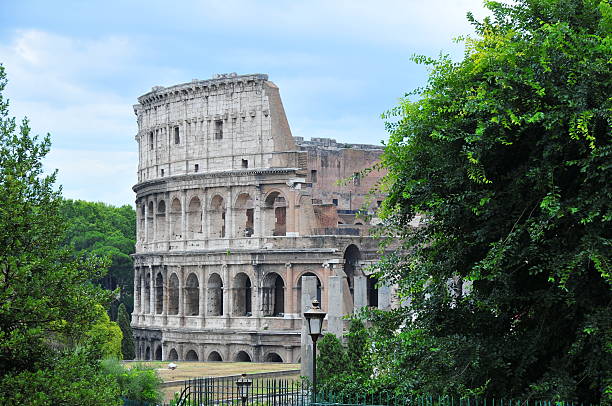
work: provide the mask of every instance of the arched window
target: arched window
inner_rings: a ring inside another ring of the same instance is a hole
[[[141,205],[139,223],[138,237],[139,241],[144,241],[146,238],[145,231],[146,211],[146,206],[147,205],[143,204]]]
[[[254,205],[253,200],[250,195],[246,193],[242,193],[237,198],[235,206],[235,218],[234,223],[236,228],[235,235],[237,237],[251,237],[254,233]]]
[[[151,360],[151,351],[149,346],[147,346],[145,350],[145,360]]]
[[[322,286],[319,278],[314,273],[310,272],[305,272],[307,273],[302,274],[298,280],[297,283],[297,288],[298,292],[297,297],[299,308],[301,306],[302,288],[302,277],[305,276],[313,276],[317,278],[316,281],[316,296],[317,300],[321,303],[322,291]]]
[[[266,197],[263,209],[264,209],[265,231],[266,235],[281,236],[286,236],[286,199],[278,192],[272,192]]]
[[[264,362],[273,363],[281,363],[283,362],[282,358],[276,353],[272,352],[266,355]]]
[[[235,359],[236,362],[251,362],[251,358],[249,355],[249,354],[244,351],[241,351],[237,353]]]
[[[162,348],[160,344],[155,351],[155,360],[157,360],[161,361],[162,359]]]
[[[154,238],[154,206],[153,202],[149,202],[148,204],[147,223],[147,234],[146,238],[148,242],[152,242]]]
[[[251,316],[252,310],[252,291],[250,278],[243,272],[237,274],[234,280],[234,305],[233,307],[234,315],[239,316]]]
[[[174,198],[171,205],[170,210],[170,219],[171,235],[171,239],[182,239],[182,211],[180,199]]]
[[[166,240],[166,206],[164,200],[160,200],[157,205],[156,220],[156,228],[157,240]]]
[[[224,199],[220,195],[216,195],[212,198],[209,212],[210,214],[209,222],[210,224],[210,237],[215,238],[225,238],[225,223],[226,211]]]
[[[144,294],[141,300],[143,312],[144,314],[148,314],[151,313],[150,304],[150,288],[151,290],[150,281],[150,277],[151,277],[150,273],[146,273],[144,276],[143,285],[144,283]]]
[[[208,315],[213,316],[219,316],[223,314],[223,283],[221,278],[218,273],[213,273],[209,278],[207,285],[208,307]]]
[[[155,314],[163,314],[163,302],[164,288],[164,284],[163,277],[161,272],[156,274],[155,283]]]
[[[198,355],[195,350],[189,350],[186,354],[185,356],[185,360],[188,361],[198,361],[199,359]]]
[[[168,302],[168,315],[177,315],[179,311],[179,280],[177,275],[174,272],[169,279],[168,290],[169,288],[168,295],[169,295]]]
[[[221,356],[218,352],[214,351],[213,351],[209,354],[208,359],[208,361],[214,362],[218,362],[222,361],[222,357]]]
[[[180,358],[178,358],[178,354],[176,350],[177,349],[172,348],[169,353],[168,358],[168,360],[175,361],[176,361]]]
[[[371,307],[378,307],[378,286],[377,288],[378,279],[373,275],[367,275],[367,305]]]
[[[197,197],[193,197],[190,202],[188,208],[187,214],[188,218],[188,236],[193,239],[195,235],[202,233],[202,215],[200,199]]]
[[[351,243],[346,249],[344,255],[344,265],[343,269],[347,277],[347,280],[350,292],[353,297],[354,294],[354,279],[359,263],[361,256],[360,252],[358,247]]]
[[[280,275],[274,272],[272,272],[265,275],[262,292],[262,298],[263,316],[269,316],[282,317],[284,314],[284,282]]]
[[[185,291],[186,297],[186,309],[185,314],[188,316],[195,316],[199,315],[199,283],[196,274],[190,273],[186,281]]]

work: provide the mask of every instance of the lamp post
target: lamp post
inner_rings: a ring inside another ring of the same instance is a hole
[[[313,400],[316,401],[316,385],[317,381],[316,376],[316,343],[322,332],[322,326],[326,313],[321,310],[319,300],[314,299],[310,310],[304,312],[304,316],[307,322],[308,330],[308,334],[311,336],[313,343],[312,363],[313,367]]]
[[[242,406],[245,406],[248,398],[248,395],[249,389],[252,384],[252,380],[246,378],[246,373],[243,373],[239,379],[235,382],[239,392],[242,402]]]

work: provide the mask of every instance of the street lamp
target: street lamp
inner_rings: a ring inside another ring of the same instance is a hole
[[[248,398],[248,395],[249,389],[252,384],[252,380],[246,378],[246,373],[243,373],[240,379],[239,379],[235,382],[239,392],[242,401],[242,405],[245,406]]]
[[[315,298],[312,303],[311,309],[303,313],[307,323],[308,329],[308,333],[311,337],[313,342],[313,352],[312,354],[313,358],[312,363],[313,367],[313,371],[312,375],[313,379],[313,399],[316,400],[316,382],[317,384],[316,375],[316,343],[322,332],[322,326],[326,313],[321,310],[319,301]]]

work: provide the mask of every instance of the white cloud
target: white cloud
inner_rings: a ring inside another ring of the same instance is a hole
[[[48,173],[58,168],[58,184],[63,185],[63,195],[68,198],[95,201],[100,201],[116,205],[133,204],[134,194],[131,188],[135,184],[137,179],[136,174],[138,157],[136,152],[117,152],[93,150],[67,149],[56,148],[51,151],[43,163]]]
[[[397,44],[417,48],[439,47],[448,45],[451,37],[472,32],[465,14],[472,10],[477,17],[482,17],[485,13],[482,0],[437,0],[428,2],[420,0],[380,0],[375,2],[368,0],[345,0],[339,1],[319,0],[304,2],[289,1],[275,2],[255,2],[247,0],[233,1],[214,0],[195,3],[199,6],[199,13],[190,13],[192,25],[203,18],[208,19],[209,24],[225,25],[231,24],[239,30],[250,30],[255,29],[261,32],[274,32],[285,37],[293,35],[308,36],[332,40],[340,39],[359,40],[366,42],[392,46]]]

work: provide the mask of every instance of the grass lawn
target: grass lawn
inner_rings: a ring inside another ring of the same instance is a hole
[[[152,361],[139,363],[145,365],[155,368],[164,382],[182,380],[201,377],[213,377],[254,373],[269,372],[292,370],[300,370],[300,364],[270,363],[232,362],[196,362],[172,361],[178,366],[174,371],[166,368],[171,361]],[[182,385],[174,387],[169,387],[163,388],[165,395],[166,401],[172,398],[174,393],[183,389]],[[126,363],[127,368],[134,363]]]

